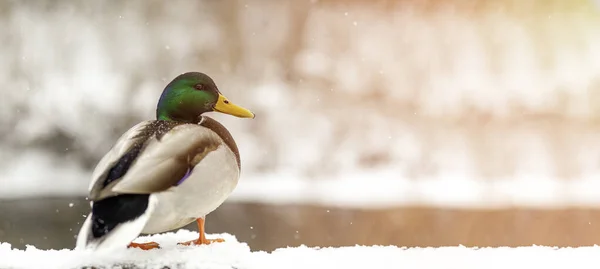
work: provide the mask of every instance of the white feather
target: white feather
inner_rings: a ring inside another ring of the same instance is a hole
[[[209,153],[194,169],[191,174],[182,184],[178,186],[157,194],[159,202],[154,212],[148,222],[142,233],[156,233],[163,232],[179,228],[187,224],[212,212],[226,200],[236,187],[240,174],[235,155],[227,146],[221,145],[218,149]]]

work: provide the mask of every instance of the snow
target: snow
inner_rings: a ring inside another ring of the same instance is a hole
[[[0,243],[0,268],[75,268],[94,265],[98,268],[120,268],[112,266],[137,266],[133,268],[198,268],[209,269],[226,268],[253,269],[286,268],[290,269],[341,268],[418,268],[422,269],[435,268],[459,268],[463,269],[476,268],[565,268],[569,267],[577,268],[583,265],[590,268],[600,263],[596,257],[600,254],[600,250],[597,246],[572,248],[562,248],[535,246],[512,248],[505,247],[497,248],[472,248],[461,246],[414,248],[391,246],[351,246],[322,248],[302,246],[282,248],[269,252],[251,250],[246,243],[237,241],[234,235],[226,234],[210,234],[208,238],[223,237],[227,242],[200,246],[178,246],[177,242],[186,241],[197,236],[196,231],[180,230],[175,233],[167,233],[137,238],[136,242],[156,241],[161,244],[161,249],[146,251],[135,249],[129,249],[114,253],[94,253],[78,250],[41,250],[29,245],[23,250],[11,248],[10,244]]]
[[[578,180],[567,181],[555,178],[523,175],[509,178],[501,178],[490,181],[482,180],[478,178],[447,174],[442,176],[416,179],[405,177],[393,170],[364,170],[331,177],[325,177],[308,180],[300,176],[287,173],[242,178],[228,201],[245,202],[255,202],[269,204],[311,204],[315,205],[371,209],[404,206],[424,206],[462,208],[468,209],[481,208],[485,209],[518,207],[539,208],[559,208],[567,206],[575,206],[596,207],[600,206],[600,182],[594,177],[585,177]]]
[[[18,198],[23,197],[22,194],[26,197],[33,197],[43,195],[48,193],[59,196],[66,196],[86,190],[89,184],[90,173],[81,169],[78,165],[63,159],[58,159],[50,153],[39,150],[29,149],[22,152],[6,161],[6,167],[2,170],[0,178],[0,183],[3,187],[0,190],[0,197],[5,198]],[[56,184],[56,182],[51,180],[46,179],[58,178],[65,182],[69,184]]]
[[[416,179],[404,176],[393,169],[351,171],[338,175],[313,177],[310,181],[304,176],[290,172],[284,173],[257,174],[243,175],[234,191],[226,202],[252,202],[268,204],[297,204],[372,209],[406,206],[428,206],[472,209],[477,208],[503,208],[518,207],[541,208],[559,208],[569,206],[596,207],[600,206],[600,181],[592,175],[573,180],[561,180],[551,176],[523,175],[492,180],[483,180],[477,177],[458,174],[448,174]],[[89,175],[81,171],[77,176],[66,178],[76,182],[67,188],[54,184],[50,181],[43,184],[44,188],[35,187],[42,186],[37,180],[23,181],[18,184],[9,184],[0,189],[0,197],[7,199],[16,198],[33,197],[41,195],[64,196],[75,194],[85,196],[88,182]],[[16,165],[13,171],[21,170],[28,173],[38,172]]]
[[[582,11],[586,5],[576,5],[560,16],[537,9],[535,5],[510,4],[504,8],[518,13],[483,10],[478,17],[442,7],[430,13],[424,6],[400,5],[383,13],[376,5],[315,5],[306,10],[306,22],[294,13],[305,7],[282,2],[240,3],[206,6],[201,2],[178,0],[165,3],[132,2],[125,5],[65,3],[49,9],[43,5],[9,4],[0,34],[8,42],[0,51],[3,104],[0,108],[0,199],[10,199],[37,196],[85,196],[92,166],[114,143],[116,136],[141,120],[152,118],[159,91],[176,74],[195,69],[212,75],[229,98],[256,111],[259,117],[251,122],[222,117],[238,143],[242,157],[242,179],[230,201],[303,203],[372,208],[409,205],[440,205],[458,207],[521,207],[600,206],[598,155],[598,131],[593,122],[598,113],[596,96],[600,65],[600,36],[594,24],[599,18]],[[573,125],[553,123],[540,127],[526,115],[555,115],[559,122],[575,119]],[[489,119],[489,125],[475,126],[467,124],[471,116]],[[361,164],[360,157],[367,155],[380,156],[372,164]],[[467,123],[449,128],[447,122]],[[470,5],[458,5],[454,8],[470,10]],[[375,170],[358,170],[367,166],[374,166]],[[277,15],[264,19],[264,12]],[[372,94],[386,98],[364,98]],[[563,12],[554,6],[550,11]]]
[[[127,265],[134,264],[142,268],[161,268],[166,265],[178,268],[179,264],[185,264],[187,268],[229,268],[236,265],[250,254],[250,250],[247,244],[237,242],[235,237],[227,234],[217,235],[208,235],[209,239],[218,236],[224,238],[227,242],[208,246],[200,246],[192,247],[178,246],[177,242],[187,241],[199,237],[195,231],[180,230],[176,233],[170,233],[141,237],[134,242],[144,242],[152,240],[161,244],[161,249],[157,250],[145,251],[137,249],[128,249],[124,251],[109,253],[94,253],[86,251],[65,249],[59,250],[40,250],[28,245],[25,250],[12,249],[10,244],[4,243],[0,246],[0,268],[73,268],[85,266],[94,266]]]

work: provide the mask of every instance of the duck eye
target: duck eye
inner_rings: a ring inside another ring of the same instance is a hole
[[[202,90],[203,89],[203,85],[201,84],[197,84],[193,87],[197,90]]]

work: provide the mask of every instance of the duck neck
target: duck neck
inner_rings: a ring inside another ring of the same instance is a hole
[[[161,112],[157,113],[157,120],[170,121],[176,122],[193,123],[198,123],[200,120],[202,116],[201,115],[192,117],[179,115],[173,115],[166,113],[159,113]]]
[[[157,106],[156,112],[156,116],[157,120],[172,121],[190,123],[198,122],[197,121],[199,118],[198,112],[193,109],[186,109],[185,105],[181,105],[172,100],[165,98],[161,98]]]

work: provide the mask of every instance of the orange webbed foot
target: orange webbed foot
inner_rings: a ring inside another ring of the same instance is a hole
[[[184,242],[181,242],[177,244],[179,245],[183,245],[187,246],[196,245],[206,245],[214,243],[218,243],[225,242],[225,240],[221,238],[211,239],[207,239],[203,237],[201,237],[201,238]]]
[[[156,249],[160,248],[159,244],[155,242],[139,243],[135,243],[133,242],[128,245],[128,248],[139,248],[143,250],[147,250]]]
[[[196,245],[208,245],[214,243],[218,243],[225,242],[225,240],[221,238],[211,239],[207,239],[205,235],[204,226],[204,222],[205,222],[204,218],[198,218],[196,221],[198,226],[199,234],[199,238],[197,239],[178,243],[178,245],[183,245],[187,246]]]

